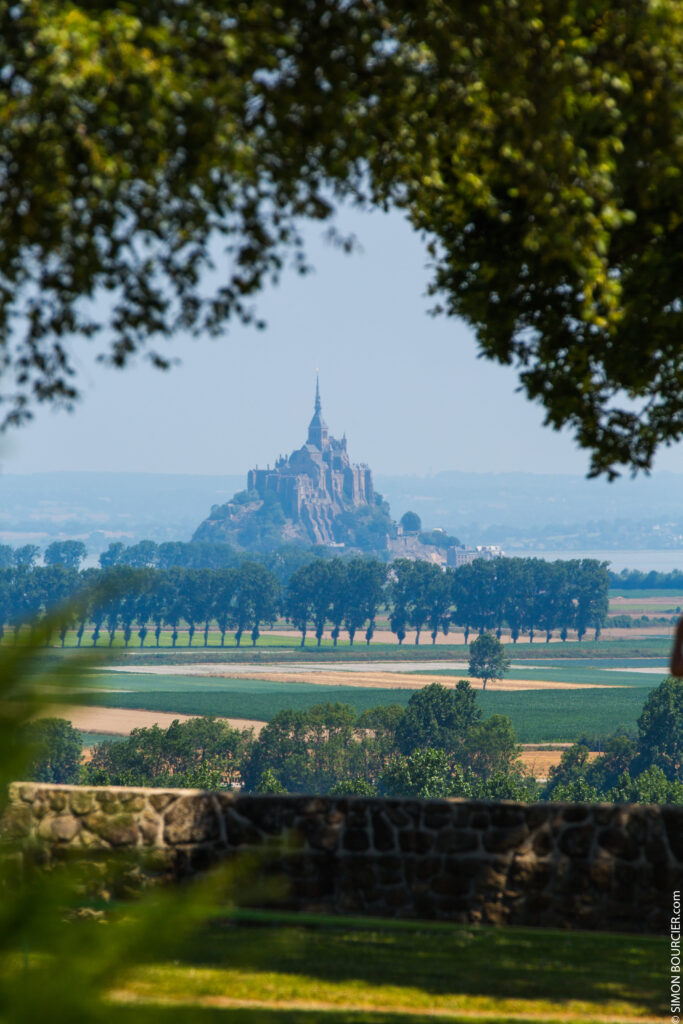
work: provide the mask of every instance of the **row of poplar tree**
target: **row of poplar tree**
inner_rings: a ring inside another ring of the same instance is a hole
[[[79,647],[90,628],[94,645],[104,636],[112,644],[117,631],[121,629],[127,646],[135,632],[142,647],[151,633],[158,646],[163,629],[170,630],[174,647],[181,629],[188,630],[190,646],[198,632],[207,646],[211,629],[219,630],[223,646],[227,631],[234,631],[238,646],[246,634],[255,645],[263,625],[271,625],[282,616],[301,632],[302,644],[310,630],[319,642],[328,628],[335,644],[344,631],[352,644],[360,634],[370,643],[380,614],[385,614],[392,632],[401,643],[411,629],[417,644],[426,631],[433,640],[453,626],[464,628],[466,643],[471,631],[508,631],[515,642],[520,635],[550,637],[557,631],[563,640],[574,629],[581,640],[591,628],[597,638],[608,614],[608,578],[605,564],[590,559],[548,563],[538,559],[499,558],[489,561],[480,560],[453,570],[423,561],[397,560],[389,565],[376,559],[357,558],[315,559],[295,570],[284,585],[262,564],[249,560],[231,569],[138,569],[127,566],[79,571],[59,565],[0,570],[0,630],[18,630],[45,615],[52,607],[73,605],[61,632],[63,644],[69,629],[76,629]]]

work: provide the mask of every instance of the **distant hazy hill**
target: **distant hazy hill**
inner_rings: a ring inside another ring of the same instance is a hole
[[[499,474],[447,472],[428,477],[375,477],[375,487],[388,501],[395,520],[409,509],[418,512],[426,528],[441,526],[468,542],[557,547],[683,547],[683,474],[658,474],[650,478],[620,480],[611,485],[577,476],[511,473]],[[210,507],[223,504],[246,483],[244,475],[209,476],[154,474],[69,472],[24,475],[0,474],[0,542],[19,543],[30,541],[43,546],[56,537],[82,537],[92,552],[102,550],[113,538],[131,542],[148,537],[154,540],[188,540]]]
[[[244,482],[244,476],[209,476],[92,472],[65,472],[67,473],[0,474],[0,539],[7,543],[31,542],[40,544],[56,537],[82,537],[94,552],[106,547],[111,539],[134,541],[146,538],[157,540],[189,540],[198,523],[211,505],[225,502]]]
[[[638,547],[683,546],[683,474],[662,473],[647,477],[619,479],[612,484],[575,475],[518,473],[493,474],[483,473],[444,472],[428,477],[376,477],[376,484],[398,516],[408,508],[416,511],[428,525],[441,527],[454,532],[466,543],[524,544],[542,547]]]

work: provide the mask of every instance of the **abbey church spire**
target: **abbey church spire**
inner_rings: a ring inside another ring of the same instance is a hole
[[[308,444],[314,446],[322,451],[327,446],[329,433],[327,425],[322,417],[319,383],[319,377],[316,375],[316,388],[314,414],[308,429]]]

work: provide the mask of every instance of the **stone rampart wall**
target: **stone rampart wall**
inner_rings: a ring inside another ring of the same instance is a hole
[[[181,878],[241,852],[270,850],[262,870],[287,876],[285,907],[313,911],[442,919],[464,922],[660,932],[667,930],[672,890],[683,886],[683,808],[634,805],[524,804],[459,800],[444,801],[286,796],[249,796],[236,793],[106,787],[95,788],[14,783],[3,825],[4,840],[85,856],[111,850],[138,850],[160,875]],[[278,837],[288,841],[278,850]]]

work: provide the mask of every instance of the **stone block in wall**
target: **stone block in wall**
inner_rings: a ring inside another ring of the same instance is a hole
[[[187,795],[176,800],[164,816],[164,840],[168,845],[206,843],[220,839],[221,832],[218,809],[212,795],[198,794],[193,796]]]

